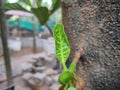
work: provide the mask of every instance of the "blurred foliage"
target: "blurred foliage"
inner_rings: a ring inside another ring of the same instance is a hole
[[[52,0],[52,13],[56,11],[60,6],[60,2],[62,1],[59,0]]]
[[[48,20],[50,15],[49,16],[49,12],[47,8],[45,7],[40,7],[36,8],[31,8],[31,10],[38,19],[41,24],[45,24]]]
[[[50,15],[54,13],[60,6],[61,2],[60,4],[60,0],[52,0],[52,5],[50,11],[49,8],[46,7],[41,5],[42,0],[34,0],[34,2],[31,2],[31,0],[19,0],[19,2],[17,3],[6,3],[5,5],[5,9],[6,11],[11,10],[19,10],[29,12],[34,14],[42,25],[46,24],[49,19]],[[30,8],[30,10],[27,10],[24,6],[23,8],[23,3],[26,7],[29,6]]]
[[[18,10],[30,12],[17,3],[6,3],[5,5],[5,9],[6,11],[11,10]]]
[[[36,0],[37,6],[40,7],[42,2],[42,0]]]

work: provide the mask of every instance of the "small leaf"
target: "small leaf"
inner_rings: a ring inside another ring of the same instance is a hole
[[[11,10],[18,10],[30,12],[17,3],[6,3],[5,5],[5,9],[6,11]]]
[[[36,8],[31,8],[32,11],[34,15],[38,18],[39,22],[43,25],[48,21],[49,17],[49,12],[47,8],[45,7],[40,7]]]
[[[66,90],[78,90],[76,88],[72,87],[71,87]]]
[[[57,59],[63,63],[65,63],[69,56],[70,52],[70,46],[66,35],[64,31],[64,26],[61,24],[57,24],[54,29],[54,33],[53,31],[55,41],[56,55]]]
[[[73,79],[73,73],[69,71],[64,71],[64,72],[60,74],[59,78],[59,82],[63,85],[67,84],[69,81]]]
[[[52,0],[52,8],[53,6],[52,13],[53,13],[59,8],[61,4],[61,0]]]
[[[72,72],[73,71],[76,69],[76,65],[73,63],[71,63],[69,68]]]

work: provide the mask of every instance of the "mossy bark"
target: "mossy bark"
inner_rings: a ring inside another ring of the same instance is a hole
[[[84,78],[85,82],[85,85],[84,90],[120,90],[120,1],[118,0],[62,0],[62,7],[63,23],[65,27],[65,32],[67,33],[68,39],[69,39],[72,51],[69,60],[70,63],[72,59],[76,50],[82,51],[83,49],[83,54],[78,64],[77,73],[78,73],[80,77]]]

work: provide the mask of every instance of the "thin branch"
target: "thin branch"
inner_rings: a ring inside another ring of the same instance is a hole
[[[53,33],[51,28],[46,24],[45,25],[48,29],[51,35],[53,36]]]

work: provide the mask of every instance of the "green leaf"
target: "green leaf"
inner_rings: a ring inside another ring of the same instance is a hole
[[[6,3],[5,5],[5,9],[6,11],[11,10],[18,10],[30,12],[17,3]]]
[[[36,0],[37,7],[40,7],[41,5],[42,0]]]
[[[53,13],[59,8],[61,4],[61,0],[52,0],[52,8],[53,6],[52,13]]]
[[[66,35],[64,31],[64,26],[61,24],[57,24],[54,29],[54,33],[53,31],[55,41],[56,55],[57,59],[63,63],[65,63],[69,56],[70,52],[70,46]]]
[[[45,7],[40,7],[36,8],[31,8],[32,11],[34,15],[38,18],[39,22],[43,25],[48,21],[49,17],[49,12],[47,8]]]
[[[76,88],[72,87],[71,87],[66,90],[78,90]]]
[[[29,6],[32,6],[30,0],[20,0],[20,2],[22,2]]]

